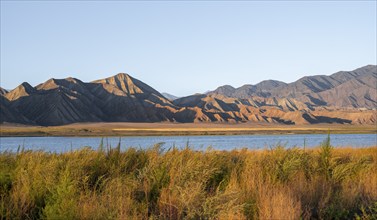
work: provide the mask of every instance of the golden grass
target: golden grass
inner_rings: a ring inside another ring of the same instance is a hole
[[[377,217],[377,147],[356,149],[352,148],[332,148],[327,141],[322,146],[314,149],[286,149],[278,146],[270,150],[249,150],[217,151],[209,149],[205,151],[196,151],[188,148],[180,150],[173,148],[166,151],[159,146],[144,150],[131,148],[121,152],[119,147],[106,149],[102,146],[97,150],[86,148],[76,151],[57,154],[38,151],[20,151],[16,153],[4,152],[0,153],[0,219],[182,219],[341,219],[372,219]]]
[[[51,126],[47,127],[35,126],[23,126],[11,124],[0,124],[0,136],[121,136],[128,136],[163,135],[228,135],[251,134],[307,134],[320,133],[325,134],[329,132],[334,133],[377,133],[376,125],[351,125],[329,124],[303,125],[286,125],[259,123],[238,123],[234,124],[228,123],[79,123],[61,126]]]

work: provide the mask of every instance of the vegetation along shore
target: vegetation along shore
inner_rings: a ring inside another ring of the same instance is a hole
[[[274,125],[263,123],[253,124],[255,123],[238,123],[234,124],[226,123],[130,123],[119,122],[115,123],[80,123],[61,126],[28,126],[13,124],[2,124],[0,127],[0,136],[4,137],[15,136],[103,136],[156,136],[161,135],[165,136],[172,135],[241,135],[264,134],[325,134],[329,132],[333,134],[373,134],[377,133],[377,127],[374,125],[321,124],[311,125]]]
[[[203,151],[196,151],[189,148],[180,150],[175,148],[165,149],[158,145],[146,150],[131,148],[121,152],[120,146],[106,148],[101,145],[97,151],[85,146],[81,150],[62,153],[36,151],[0,152],[0,219],[7,219],[283,219],[377,219],[377,147],[365,148],[333,148],[327,138],[320,147],[312,149],[285,149],[279,146],[265,150],[251,150],[217,151],[210,149]]]

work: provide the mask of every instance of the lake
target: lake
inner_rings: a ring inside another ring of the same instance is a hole
[[[131,147],[135,147],[144,149],[151,147],[155,144],[162,143],[164,148],[169,148],[175,146],[179,148],[183,148],[188,144],[192,149],[203,150],[210,146],[214,149],[221,150],[228,150],[244,148],[255,149],[262,149],[276,146],[280,143],[288,148],[296,146],[303,147],[305,142],[305,147],[314,147],[319,146],[321,142],[326,139],[327,134],[301,134],[299,135],[246,135],[224,136],[159,136],[115,137],[103,138],[104,147],[109,146],[115,147],[121,140],[121,148],[124,149]],[[87,146],[97,149],[101,142],[102,137],[0,137],[0,151],[16,151],[19,146],[32,150],[39,150],[55,152],[63,152],[78,149]],[[336,147],[341,147],[345,146],[352,147],[368,147],[377,145],[377,134],[333,134],[330,136],[332,145]]]

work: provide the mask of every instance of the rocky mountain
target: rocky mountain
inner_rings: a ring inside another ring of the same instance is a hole
[[[324,75],[308,76],[302,78],[294,82],[287,84],[283,82],[271,80],[264,81],[255,85],[245,85],[238,88],[234,88],[228,85],[222,86],[208,94],[219,94],[231,97],[245,99],[256,96],[266,98],[270,97],[281,98],[292,98],[304,103],[309,106],[314,107],[318,106],[337,107],[364,108],[377,108],[377,65],[369,65],[352,71],[341,71],[328,76]]]
[[[115,76],[101,80],[94,81],[90,83],[85,83],[75,78],[57,79],[51,79],[32,88],[27,82],[22,84],[4,96],[11,102],[10,106],[35,123],[41,125],[58,125],[79,122],[121,121],[140,122],[153,122],[167,120],[171,118],[171,114],[175,107],[157,91],[140,81],[133,78],[126,74],[119,74]]]
[[[339,123],[358,124],[372,124],[376,123],[375,109],[377,105],[377,98],[376,83],[377,79],[376,66],[367,66],[350,72],[339,72],[329,76],[315,76],[305,77],[293,83],[287,84],[283,82],[271,80],[264,81],[254,85],[247,85],[237,88],[226,85],[206,94],[197,94],[180,98],[169,98],[141,81],[127,74],[121,73],[111,77],[91,82],[83,82],[76,78],[56,79],[50,79],[34,87],[25,82],[9,92],[1,88],[0,99],[0,122],[40,125],[44,126],[59,125],[82,122],[212,122],[226,122],[230,123],[247,122],[255,122],[289,124]]]
[[[39,125],[56,125],[89,121],[101,121],[102,111],[94,104],[99,101],[91,93],[86,86],[86,84],[77,79],[71,78],[65,79],[50,79],[45,82],[34,87],[32,87],[28,84],[24,83],[4,96],[11,102],[11,106],[31,121],[32,121]]]
[[[178,109],[173,104],[156,90],[144,83],[124,73],[101,80],[93,81],[89,86],[93,94],[101,100],[101,104],[99,105],[106,117],[102,120],[107,121],[119,121],[142,122],[154,122],[174,120],[173,113]]]

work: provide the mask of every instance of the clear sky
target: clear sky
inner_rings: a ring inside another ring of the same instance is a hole
[[[330,74],[340,70],[351,70],[369,64],[376,64],[376,46],[377,36],[376,1],[323,1],[319,2],[299,1],[235,1],[179,1],[143,1],[139,2],[125,1],[60,1],[56,2],[40,1],[1,1],[1,87],[12,89],[25,80],[34,86],[51,78],[63,78],[72,76],[87,82],[125,72],[145,82],[161,92],[168,92],[175,95],[182,96],[214,89],[220,85],[229,84],[236,87],[246,84],[254,84],[267,79],[274,79],[288,82],[292,82],[305,75]]]

